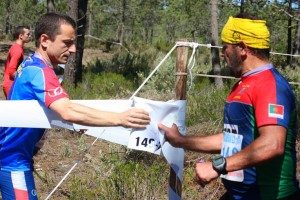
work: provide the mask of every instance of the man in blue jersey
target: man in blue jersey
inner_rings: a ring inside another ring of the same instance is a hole
[[[75,31],[76,25],[73,19],[65,15],[51,13],[47,13],[40,18],[35,27],[36,50],[34,54],[25,59],[18,69],[14,82],[9,95],[9,100],[37,100],[42,104],[54,111],[63,119],[67,121],[79,124],[91,126],[120,126],[138,128],[145,128],[150,121],[148,113],[141,109],[131,109],[121,113],[107,112],[98,110],[71,102],[68,95],[61,85],[53,70],[59,64],[65,64],[69,56],[76,51],[75,42]],[[33,156],[35,144],[40,140],[44,133],[44,129],[30,128],[15,128],[9,127],[0,129],[0,164],[1,168],[0,175],[0,188],[3,200],[20,199],[37,199],[37,196],[32,172],[33,168]]]
[[[226,101],[224,112],[224,128],[222,133],[202,137],[198,136],[182,136],[175,125],[169,128],[161,124],[158,125],[166,134],[166,138],[173,146],[201,152],[222,154],[214,158],[211,162],[197,163],[195,167],[195,179],[202,187],[220,176],[227,191],[221,199],[226,200],[232,199],[255,200],[271,200],[275,199],[290,200],[300,199],[299,184],[296,178],[296,151],[295,147],[297,130],[296,125],[296,108],[294,95],[288,83],[269,61],[269,41],[270,35],[265,21],[257,19],[254,15],[240,14],[229,18],[222,31],[221,39],[223,44],[222,55],[234,76],[241,78],[234,86]]]

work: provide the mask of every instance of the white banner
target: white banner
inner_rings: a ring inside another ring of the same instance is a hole
[[[97,109],[107,111],[122,112],[133,107],[142,108],[149,112],[151,119],[151,123],[144,129],[132,129],[120,127],[96,127],[84,126],[64,121],[55,113],[51,110],[33,100],[28,101],[24,100],[4,100],[0,101],[0,127],[20,127],[43,128],[64,128],[72,130],[86,129],[86,134],[106,140],[115,143],[127,146],[129,148],[145,151],[164,156],[175,173],[181,185],[182,180],[184,156],[184,150],[172,147],[168,142],[165,142],[164,135],[158,128],[158,123],[162,123],[170,128],[174,122],[177,125],[182,134],[185,134],[185,113],[186,101],[182,100],[171,101],[165,102],[148,100],[146,99],[136,97],[131,100],[71,100],[74,102]],[[181,199],[176,190],[177,185],[173,186],[169,186],[169,199]]]

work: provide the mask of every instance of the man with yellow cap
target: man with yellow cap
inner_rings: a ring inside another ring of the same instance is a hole
[[[295,148],[296,138],[296,108],[294,95],[287,81],[273,66],[269,60],[269,43],[270,34],[264,20],[260,20],[254,16],[245,14],[241,14],[229,18],[222,31],[221,39],[223,44],[222,55],[234,76],[241,78],[234,86],[226,101],[224,112],[224,128],[222,133],[203,137],[199,136],[181,136],[175,124],[170,128],[159,123],[159,128],[165,132],[166,138],[173,146],[201,152],[221,154],[208,162],[197,163],[195,167],[195,179],[202,187],[220,176],[227,191],[221,199],[247,199],[252,200],[269,199],[276,199],[293,200],[300,199],[299,184],[296,178],[296,152]]]

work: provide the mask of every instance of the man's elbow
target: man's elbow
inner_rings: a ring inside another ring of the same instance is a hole
[[[69,115],[64,113],[60,113],[60,117],[65,121],[70,121],[70,116]]]
[[[60,118],[61,118],[66,121],[73,122],[74,120],[74,116],[78,116],[76,115],[74,115],[74,110],[72,104],[69,100],[70,99],[63,98],[58,100],[50,104],[49,108],[60,116]]]
[[[280,144],[274,144],[270,150],[272,153],[273,157],[275,157],[282,156],[284,153],[285,149],[284,145]]]
[[[77,114],[72,111],[69,110],[68,112],[67,110],[61,113],[60,114],[61,118],[65,121],[72,122],[70,123],[75,123],[82,124],[86,122],[86,119],[81,115],[79,114],[81,113],[77,113]]]
[[[59,113],[60,116],[64,121],[73,122],[74,120],[70,112],[67,111],[67,109],[64,111]]]

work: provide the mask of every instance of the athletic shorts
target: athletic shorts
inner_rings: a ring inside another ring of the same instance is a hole
[[[38,199],[37,195],[32,171],[11,171],[13,172],[8,171],[4,171],[0,170],[0,187],[2,198],[4,200],[36,200]]]

